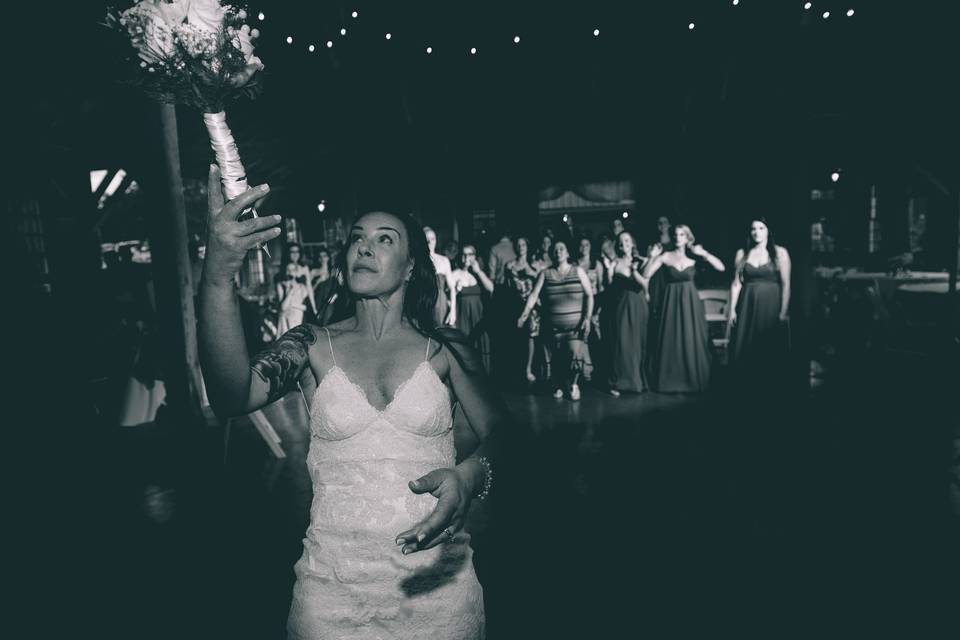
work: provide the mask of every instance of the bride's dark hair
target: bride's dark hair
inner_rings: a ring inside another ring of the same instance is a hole
[[[454,329],[437,327],[435,312],[439,292],[437,274],[431,257],[423,228],[412,215],[389,212],[382,212],[397,218],[403,225],[407,237],[409,258],[414,262],[404,298],[403,315],[419,333],[434,340],[447,347],[464,369],[471,373],[477,373],[464,362],[459,351],[469,345],[462,333]],[[346,267],[347,252],[351,250],[351,245],[347,242],[339,253],[336,270],[332,276],[338,278],[334,290],[337,295],[333,307],[330,324],[354,316],[356,312],[356,300],[346,283],[346,275],[342,272]],[[354,223],[358,220],[371,211],[357,216]],[[459,348],[452,348],[451,343],[457,343]],[[321,309],[320,318],[324,315]]]

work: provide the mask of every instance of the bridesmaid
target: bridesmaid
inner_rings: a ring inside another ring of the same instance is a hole
[[[514,242],[514,247],[517,257],[506,264],[505,271],[522,301],[525,304],[533,290],[539,271],[530,264],[529,243],[527,237],[517,237]],[[527,348],[525,376],[528,383],[533,383],[537,379],[532,370],[537,341],[540,334],[540,317],[539,308],[536,306],[531,309],[527,320],[522,328],[526,336]]]
[[[578,383],[583,369],[583,356],[585,341],[589,334],[594,300],[590,282],[585,272],[578,266],[573,264],[565,242],[559,240],[553,244],[553,266],[540,273],[517,324],[521,328],[527,320],[532,309],[543,292],[543,321],[551,336],[552,374],[556,388],[554,396],[562,399],[566,386],[571,400],[579,400],[581,395]]]
[[[459,256],[459,267],[452,272],[450,278],[451,286],[450,324],[454,326],[468,338],[469,342],[481,356],[486,372],[490,373],[491,355],[490,337],[484,322],[484,298],[494,293],[494,283],[483,271],[477,258],[476,248],[469,244],[463,246]]]
[[[681,224],[673,228],[673,250],[665,253],[659,245],[652,246],[650,259],[643,271],[643,277],[648,280],[663,267],[664,284],[655,340],[651,349],[650,371],[653,388],[660,392],[675,393],[698,393],[707,389],[710,378],[710,360],[709,337],[704,307],[694,283],[696,261],[687,254],[702,258],[715,269],[722,272],[725,268],[720,260],[695,243],[695,236],[687,225]]]
[[[428,245],[430,257],[436,271],[438,283],[438,294],[435,312],[436,323],[438,327],[452,325],[449,316],[450,301],[449,297],[453,291],[450,279],[452,271],[450,259],[436,251],[437,243],[436,233],[431,227],[427,226],[423,228]]]
[[[735,259],[735,275],[731,284],[728,320],[731,336],[728,353],[731,366],[742,374],[752,371],[754,375],[762,376],[771,370],[771,366],[782,362],[788,347],[787,326],[791,290],[790,285],[791,260],[787,249],[776,244],[764,218],[756,218],[751,222],[750,235],[747,245],[737,251]]]
[[[292,242],[287,248],[287,259],[278,277],[276,285],[276,292],[280,307],[278,322],[278,336],[295,327],[303,324],[305,311],[307,310],[306,303],[309,302],[311,311],[317,316],[317,307],[314,296],[314,292],[310,282],[311,273],[310,268],[302,259],[302,251],[300,245]]]
[[[577,264],[587,275],[591,285],[591,289],[595,300],[594,311],[591,321],[592,326],[591,339],[585,344],[583,377],[586,382],[591,382],[595,371],[594,353],[599,353],[599,345],[597,341],[599,318],[599,309],[598,298],[603,269],[602,263],[594,258],[592,252],[592,241],[586,237],[582,237],[579,242],[579,255]]]
[[[610,361],[610,368],[608,381],[610,394],[618,398],[621,391],[640,393],[648,389],[644,368],[644,357],[647,353],[648,313],[647,291],[648,281],[642,274],[641,258],[635,254],[636,244],[631,234],[625,231],[617,237],[617,256],[610,267],[611,281],[605,294],[602,331]]]
[[[323,326],[329,323],[332,316],[336,294],[333,289],[337,281],[333,273],[330,252],[325,248],[320,248],[318,254],[318,266],[310,270],[312,287],[314,292],[314,298],[318,303],[318,316],[316,320],[319,325]]]
[[[650,306],[650,313],[651,327],[657,326],[659,318],[664,286],[664,272],[651,277],[648,287]],[[655,242],[647,248],[647,256],[650,257],[654,251],[658,249],[662,252],[669,252],[675,249],[672,239],[670,219],[665,216],[660,216],[657,220],[657,234]]]
[[[552,248],[553,242],[553,236],[548,233],[544,233],[541,238],[541,244],[539,248],[534,254],[533,267],[539,271],[554,266],[552,258],[553,252]]]

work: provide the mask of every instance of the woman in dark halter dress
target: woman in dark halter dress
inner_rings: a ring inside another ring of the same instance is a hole
[[[450,278],[453,289],[451,297],[450,323],[466,336],[469,344],[480,353],[486,372],[490,373],[491,357],[491,341],[484,318],[485,302],[494,291],[494,283],[483,271],[477,258],[476,249],[473,245],[464,245],[460,254],[458,268],[453,271]]]
[[[790,298],[790,256],[786,249],[775,244],[765,220],[759,218],[752,221],[749,242],[745,248],[738,250],[735,260],[736,272],[730,290],[729,321],[731,336],[728,353],[731,367],[738,376],[749,375],[767,379],[772,367],[782,363],[788,347],[787,323]]]
[[[694,283],[696,261],[688,256],[688,252],[703,259],[718,271],[724,271],[723,263],[695,242],[695,237],[688,226],[681,224],[673,228],[674,251],[663,252],[656,244],[642,276],[649,279],[662,268],[664,284],[655,340],[651,344],[650,372],[654,389],[668,393],[697,393],[707,390],[710,378],[710,360],[709,337],[704,307]]]
[[[617,237],[617,257],[610,266],[611,280],[605,293],[604,308],[601,317],[602,325],[601,332],[608,351],[610,366],[608,384],[611,395],[618,397],[621,391],[640,393],[648,389],[644,368],[644,357],[647,351],[648,316],[647,281],[642,275],[640,258],[634,255],[635,243],[633,237],[625,230]]]

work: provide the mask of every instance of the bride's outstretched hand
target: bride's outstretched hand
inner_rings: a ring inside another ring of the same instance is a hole
[[[404,554],[428,549],[451,540],[454,534],[462,528],[471,499],[467,483],[453,468],[443,468],[434,470],[409,484],[410,490],[417,494],[429,493],[438,499],[436,507],[426,518],[412,528],[397,535],[396,542]]]
[[[208,235],[204,265],[204,277],[212,282],[231,281],[242,265],[244,257],[248,251],[279,235],[280,216],[268,216],[237,221],[238,216],[248,207],[256,207],[269,192],[269,188],[266,184],[250,189],[226,203],[221,188],[219,166],[211,165],[208,180]]]

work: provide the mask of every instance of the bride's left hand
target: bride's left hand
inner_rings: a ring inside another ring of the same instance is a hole
[[[467,482],[453,468],[440,468],[432,471],[418,479],[409,483],[410,490],[417,494],[429,493],[438,499],[435,509],[422,521],[412,528],[397,535],[396,542],[401,548],[402,553],[407,554],[428,549],[449,541],[462,528],[471,500]]]

